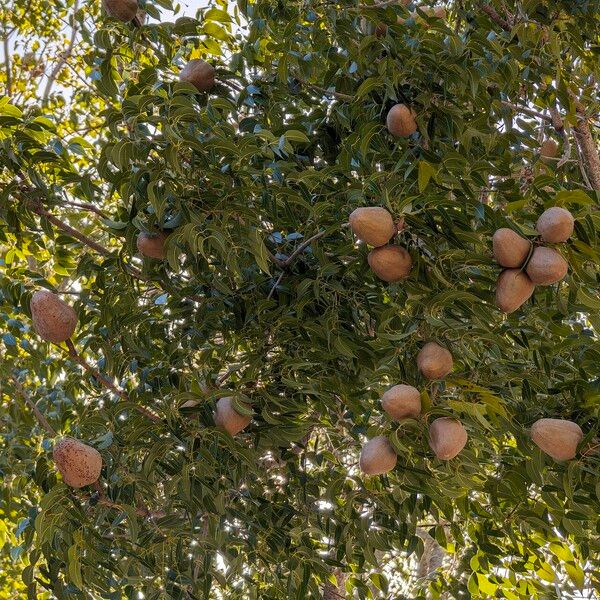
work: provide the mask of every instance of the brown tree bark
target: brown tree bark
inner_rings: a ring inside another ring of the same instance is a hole
[[[345,590],[346,574],[341,571],[341,569],[337,568],[332,571],[338,585],[334,585],[331,581],[326,582],[323,592],[323,600],[344,600],[346,596]]]
[[[600,191],[600,156],[597,145],[592,134],[590,126],[588,121],[584,114],[583,107],[577,106],[577,112],[579,118],[577,124],[573,126],[573,130],[583,162],[583,166],[591,185],[594,190]]]

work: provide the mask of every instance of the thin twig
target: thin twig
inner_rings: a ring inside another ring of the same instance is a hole
[[[523,113],[533,117],[541,119],[547,122],[552,123],[552,117],[550,116],[520,105],[514,104],[510,102],[506,101],[500,101],[502,105],[513,110],[514,111]]]
[[[130,400],[126,392],[115,385],[106,377],[88,363],[83,357],[79,355],[72,341],[70,339],[66,341],[69,356],[105,387],[124,400]],[[135,404],[134,409],[146,416],[154,422],[160,422],[160,418],[149,410]]]
[[[46,102],[50,94],[50,92],[56,80],[67,60],[72,54],[78,29],[78,25],[76,19],[76,14],[78,10],[78,1],[76,0],[73,7],[72,25],[70,41],[65,51],[59,54],[59,59],[49,76],[43,95],[43,102]]]
[[[283,261],[279,261],[279,266],[283,269],[275,283],[270,290],[266,300],[271,299],[277,287],[281,282],[285,273],[285,269],[290,266],[297,256],[307,247],[313,242],[319,239],[325,235],[326,231],[324,230],[314,235],[306,240],[301,244],[298,247],[288,258]]]
[[[88,203],[79,203],[65,199],[61,202],[70,206],[71,206],[92,212],[104,219],[108,219],[108,216],[103,211],[92,204]]]
[[[283,260],[278,258],[269,251],[268,252],[268,256],[270,260],[279,266],[283,266],[284,261]]]
[[[315,90],[320,92],[324,94],[330,95],[338,99],[343,100],[350,102],[354,102],[354,96],[349,95],[332,90],[329,90],[320,86],[310,83],[306,83]]]
[[[10,55],[9,38],[12,31],[6,33],[3,39],[3,45],[5,62],[6,80],[6,94],[10,99],[12,96],[12,77],[11,70]]]
[[[281,282],[284,276],[285,272],[286,271],[281,271],[281,272],[277,280],[271,288],[267,297],[267,301],[271,299],[277,287]]]
[[[600,443],[595,443],[590,446],[583,452],[582,451],[581,457],[582,459],[586,457],[591,454],[599,453],[600,451]]]
[[[32,411],[36,419],[41,426],[53,437],[57,436],[56,430],[52,427],[47,419],[39,409],[19,380],[12,373],[10,376],[19,394]]]
[[[375,2],[371,4],[360,4],[356,7],[352,10],[372,9],[376,9],[385,8],[391,6],[397,5],[400,3],[399,0],[380,0],[382,1]],[[407,5],[410,2],[406,2]]]
[[[318,240],[326,234],[326,231],[321,231],[306,240],[302,243],[298,247],[288,258],[283,261],[282,267],[284,268],[288,267],[301,252],[314,241]]]
[[[320,86],[311,83],[301,78],[296,75],[293,76],[298,82],[324,94],[330,95],[336,98],[350,102],[354,101],[355,97],[339,92],[333,90],[329,90]]]
[[[569,162],[571,154],[571,146],[567,129],[563,127],[564,128],[559,131],[563,139],[563,153],[560,159],[557,164],[557,168],[561,167],[568,162]]]
[[[93,485],[93,486],[97,495],[96,503],[122,512],[126,512],[122,505],[114,502],[106,497],[104,490],[97,480]],[[138,492],[136,494],[136,499],[141,508],[135,508],[134,511],[136,515],[146,518],[162,518],[167,514],[163,511],[150,511]],[[87,500],[91,503],[93,496]]]

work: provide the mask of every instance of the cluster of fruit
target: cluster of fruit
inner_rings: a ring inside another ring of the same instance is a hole
[[[379,278],[387,282],[397,282],[408,276],[412,268],[412,259],[408,251],[403,247],[388,243],[397,232],[398,228],[394,222],[391,214],[383,207],[361,207],[353,211],[349,217],[350,227],[358,239],[374,247],[370,252],[367,259],[370,267]]]
[[[38,290],[32,296],[30,306],[33,328],[41,338],[55,344],[60,344],[70,339],[77,326],[78,318],[74,309],[55,294],[47,290]],[[65,437],[55,443],[53,455],[57,467],[67,485],[77,488],[92,484],[98,480],[102,466],[101,456],[97,450],[73,438]],[[216,426],[232,435],[239,433],[251,422],[251,416],[236,411],[236,400],[232,397],[222,397],[217,401],[213,418]],[[249,405],[240,401],[239,405],[247,412],[251,410]],[[197,403],[189,401],[183,407],[192,407]]]
[[[549,285],[562,279],[567,273],[568,264],[556,250],[539,244],[535,246],[511,230],[503,227],[493,235],[493,249],[495,260],[506,269],[499,275],[496,297],[498,307],[505,312],[513,312],[531,296],[535,285]],[[357,238],[373,247],[368,256],[368,265],[381,280],[395,283],[407,277],[412,269],[412,259],[407,249],[389,242],[403,226],[403,221],[396,224],[388,210],[380,207],[360,207],[350,215],[350,225]],[[34,330],[45,340],[57,344],[67,341],[75,331],[78,319],[74,309],[50,291],[41,290],[34,293],[30,305]],[[54,459],[65,483],[76,488],[92,484],[98,480],[102,467],[102,458],[97,450],[75,439],[67,437],[57,441],[54,447]],[[531,428],[531,438],[542,450],[557,460],[567,460],[574,457],[583,434],[577,423],[558,419],[540,419]],[[437,459],[448,460],[459,454],[467,442],[467,433],[461,422],[451,417],[440,417],[429,424],[429,444]],[[421,394],[414,386],[401,384],[391,387],[381,398],[382,409],[395,421],[421,417]],[[360,468],[366,475],[385,474],[396,466],[397,456],[387,437],[379,436],[367,442],[361,451]],[[555,207],[543,212],[535,227],[544,243],[564,243],[573,232],[574,222],[572,215],[564,209]],[[424,377],[431,380],[443,379],[453,369],[453,358],[449,351],[434,342],[424,344],[417,357],[417,367]],[[234,436],[250,424],[251,416],[236,411],[236,399],[224,396],[217,401],[214,416],[215,425]],[[190,83],[200,92],[207,92],[215,86],[215,68],[201,59],[193,59],[180,71],[180,81]],[[400,103],[392,107],[386,118],[387,129],[393,136],[408,137],[418,130],[414,109]],[[138,234],[137,247],[142,256],[157,259],[165,259],[168,234],[158,231]],[[140,18],[137,0],[103,0],[107,14],[126,22]],[[430,14],[444,19],[443,8]],[[251,406],[239,401],[239,405],[249,413]],[[183,407],[195,406],[195,402],[188,402]]]
[[[540,244],[536,246],[509,228],[501,228],[493,234],[493,255],[498,264],[505,268],[498,278],[496,290],[496,303],[499,309],[506,313],[514,312],[532,296],[535,285],[551,285],[563,279],[568,271],[568,263],[557,250]],[[557,244],[567,241],[574,231],[574,218],[568,210],[560,207],[552,207],[543,212],[536,224],[536,229],[540,236],[542,242]]]
[[[466,430],[460,421],[451,417],[441,417],[434,420],[429,426],[429,444],[436,457],[443,460],[450,460],[459,454],[464,447],[468,438]],[[418,389],[410,385],[398,384],[386,391],[381,398],[381,406],[392,420],[399,421],[410,418],[419,418],[421,414],[421,395]],[[377,436],[368,441],[362,449],[360,456],[359,465],[362,472],[368,475],[377,475],[385,473],[393,469],[397,462],[397,454],[386,436]],[[453,369],[453,358],[451,352],[434,342],[427,342],[417,355],[417,367],[423,376],[430,380],[438,380],[447,376]]]

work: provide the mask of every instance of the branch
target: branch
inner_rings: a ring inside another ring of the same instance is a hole
[[[576,125],[573,126],[573,131],[581,154],[583,158],[583,163],[582,167],[585,169],[591,188],[595,190],[600,190],[600,157],[596,143],[594,139],[586,116],[583,107],[580,103],[576,103],[576,108],[578,120]]]
[[[284,260],[282,264],[282,268],[287,268],[300,253],[308,246],[314,241],[318,240],[326,234],[326,231],[321,231],[303,242],[288,258]]]
[[[281,282],[284,276],[285,272],[286,271],[281,271],[281,272],[277,280],[271,288],[267,297],[267,301],[271,299],[277,287]]]
[[[64,199],[63,198],[62,203],[64,204],[92,212],[104,219],[108,219],[108,216],[103,211],[92,204],[88,203],[80,203]]]
[[[281,282],[285,274],[285,270],[295,259],[302,251],[314,241],[318,240],[326,234],[326,231],[321,231],[303,242],[288,258],[282,261],[278,260],[278,264],[282,269],[282,270],[277,280],[268,293],[267,300],[271,299],[277,287]]]
[[[339,568],[334,568],[332,574],[336,580],[336,584],[330,581],[331,580],[326,581],[323,591],[323,600],[342,600],[346,597],[345,586],[347,575]]]
[[[563,153],[556,166],[560,168],[569,161],[571,153],[571,146],[568,133],[563,119],[555,106],[551,106],[549,109],[552,124],[556,131],[560,134],[563,139]]]
[[[284,261],[278,258],[269,251],[268,252],[267,250],[269,259],[276,264],[281,267],[283,266]]]
[[[53,215],[40,205],[38,205],[33,207],[33,211],[37,214],[46,218],[57,227],[81,242],[105,256],[111,256],[111,252],[106,248],[65,223]]]
[[[492,6],[486,3],[480,3],[480,8],[489,16],[491,20],[499,26],[505,31],[510,32],[512,29],[511,23],[506,19],[499,14]],[[511,15],[511,20],[513,19]]]
[[[106,497],[103,489],[97,480],[93,485],[96,496],[93,495],[88,498],[89,505],[99,504],[122,512],[126,512],[122,505],[114,502]],[[138,502],[142,505],[142,509],[136,507],[134,511],[136,515],[146,518],[160,518],[165,516],[164,511],[151,512],[141,499],[140,495],[136,495]]]
[[[73,50],[78,29],[78,25],[76,19],[76,14],[78,10],[78,0],[75,0],[73,8],[71,35],[69,43],[66,50],[59,55],[60,57],[57,63],[53,69],[48,79],[43,95],[42,101],[45,103],[49,96],[51,90],[57,78],[68,59],[71,55]]]
[[[70,339],[66,341],[69,356],[82,367],[105,387],[121,398],[123,400],[129,400],[127,393],[113,384],[110,380],[89,364],[83,357],[79,355],[72,342]],[[154,422],[160,422],[160,418],[146,408],[137,405],[133,408],[150,419]]]
[[[379,9],[397,5],[408,6],[412,0],[381,0],[375,2],[371,4],[360,4],[355,7],[351,7],[348,9],[354,11],[366,9]]]
[[[536,118],[538,118],[550,123],[552,123],[552,117],[550,116],[520,105],[514,104],[510,102],[501,100],[500,103],[504,106],[511,109],[516,112],[520,112]]]
[[[320,86],[311,83],[294,75],[294,77],[297,81],[303,85],[306,85],[324,94],[330,95],[341,100],[349,101],[350,102],[354,101],[355,97],[346,94],[334,91],[329,90]]]
[[[12,31],[5,34],[3,41],[3,45],[5,60],[6,82],[6,95],[11,99],[12,93],[12,80],[10,58],[9,38]]]
[[[324,94],[330,95],[338,99],[343,100],[350,102],[353,102],[355,98],[352,96],[342,93],[330,90],[311,83],[306,83],[311,87],[316,90]]]
[[[18,393],[33,412],[36,419],[41,426],[47,431],[50,436],[54,437],[58,436],[56,430],[51,426],[49,422],[33,401],[19,380],[12,373],[10,376]]]

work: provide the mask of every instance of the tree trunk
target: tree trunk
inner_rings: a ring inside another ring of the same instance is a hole
[[[590,129],[589,123],[578,107],[579,118],[578,123],[572,127],[584,163],[583,168],[584,168],[592,188],[600,191],[600,157],[597,146]]]
[[[435,539],[430,536],[424,529],[418,527],[417,534],[424,542],[424,551],[419,562],[417,569],[417,576],[419,579],[427,577],[433,573],[442,566],[445,554],[445,552]]]
[[[334,585],[331,581],[327,581],[324,587],[323,594],[323,600],[344,600],[346,597],[345,588],[346,574],[341,571],[342,570],[338,568],[331,571],[338,583]]]

